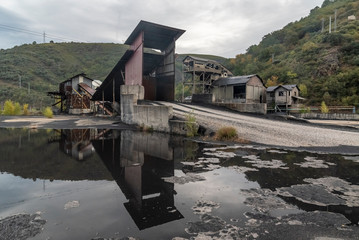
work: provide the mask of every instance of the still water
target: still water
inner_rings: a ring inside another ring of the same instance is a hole
[[[134,237],[140,239],[187,239],[205,236],[212,238],[233,239],[245,238],[252,239],[264,239],[271,234],[271,226],[304,226],[306,220],[317,224],[317,228],[308,230],[333,236],[354,237],[358,233],[359,207],[359,157],[287,151],[250,145],[223,146],[197,142],[179,137],[162,134],[112,130],[88,129],[55,130],[0,129],[0,235],[0,239],[90,239]],[[342,233],[335,229],[337,223],[346,228]],[[313,214],[320,214],[321,225]],[[339,219],[331,226],[330,219]],[[286,233],[294,232],[299,228],[293,228]]]

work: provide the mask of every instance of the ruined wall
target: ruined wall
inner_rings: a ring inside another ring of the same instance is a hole
[[[240,112],[253,113],[264,114],[264,116],[267,112],[267,104],[265,103],[221,103],[215,102],[217,103],[212,103],[215,105],[224,107]]]
[[[136,124],[140,126],[151,127],[156,131],[170,132],[169,121],[173,116],[173,111],[172,107],[166,106],[139,105],[137,105],[137,96],[132,92],[144,92],[143,86],[127,86],[123,85],[125,86],[121,86],[121,119],[124,123],[131,124]]]
[[[302,113],[300,114],[292,114],[295,115],[297,117],[307,119],[313,119],[338,120],[353,120],[358,121],[359,119],[359,114],[350,114],[332,113],[325,114],[319,113]]]
[[[212,103],[213,99],[213,94],[193,94],[192,97],[192,102],[195,103]]]

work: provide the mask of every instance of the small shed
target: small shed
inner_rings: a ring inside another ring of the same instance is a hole
[[[300,100],[304,100],[305,99],[299,96],[300,91],[297,85],[295,84],[291,84],[293,85],[284,85],[272,86],[267,88],[267,103],[270,104],[274,104],[280,106],[290,106],[294,104],[299,104]]]
[[[232,77],[220,78],[212,83],[213,87],[212,91],[213,97],[214,102],[219,102],[242,103],[266,103],[266,89],[261,78],[257,75],[248,75],[246,76],[236,76]]]

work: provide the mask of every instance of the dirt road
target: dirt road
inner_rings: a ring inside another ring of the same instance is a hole
[[[359,152],[359,131],[354,129],[352,130],[343,128],[326,126],[326,127],[308,123],[299,123],[291,121],[280,121],[272,119],[267,119],[262,116],[252,116],[224,110],[195,105],[161,102],[161,104],[169,105],[173,107],[175,116],[184,117],[190,112],[193,111],[198,122],[202,125],[210,128],[214,130],[224,126],[232,126],[236,128],[241,138],[254,142],[262,144],[284,147],[304,147],[307,149],[314,148],[318,149],[323,148],[336,150],[340,148],[344,151],[355,152]]]

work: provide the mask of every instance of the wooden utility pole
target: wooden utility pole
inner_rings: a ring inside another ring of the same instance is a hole
[[[331,33],[331,26],[332,28],[331,23],[332,16],[330,16],[329,19],[329,33]]]

